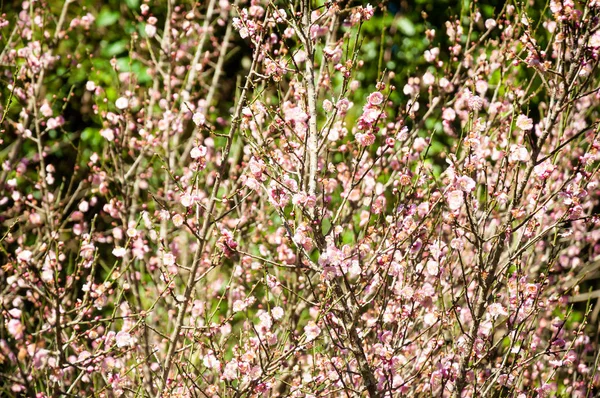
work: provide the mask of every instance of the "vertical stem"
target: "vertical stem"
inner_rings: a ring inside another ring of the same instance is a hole
[[[230,41],[233,28],[231,19],[230,17],[226,30],[219,52],[219,57],[216,64],[213,75],[210,88],[206,98],[206,103],[207,107],[210,107],[217,89],[218,84],[220,79],[224,62],[226,56]],[[180,164],[186,161],[194,144],[194,140],[190,139],[187,144],[183,153],[180,159]],[[189,88],[186,88],[187,91],[191,90],[192,78],[188,82]],[[239,0],[236,0],[232,8],[235,9],[239,3]],[[191,67],[195,69],[194,62]]]
[[[166,388],[169,374],[172,367],[176,348],[180,339],[185,316],[191,299],[191,295],[196,282],[196,275],[199,268],[206,243],[209,229],[212,223],[211,216],[216,202],[218,198],[218,192],[222,181],[226,176],[223,175],[226,169],[232,142],[241,122],[241,111],[246,101],[246,97],[251,85],[251,80],[257,65],[260,52],[260,47],[262,42],[262,38],[256,45],[255,52],[251,68],[248,74],[233,115],[230,130],[227,137],[227,141],[222,153],[221,162],[213,184],[213,188],[211,194],[205,213],[201,229],[198,235],[198,246],[195,253],[193,263],[188,278],[182,300],[179,305],[175,327],[169,339],[170,343],[169,349],[163,367],[162,382],[158,396],[162,395]]]
[[[199,62],[206,40],[208,36],[208,32],[211,20],[214,12],[214,8],[216,0],[210,0],[208,6],[203,24],[202,33],[198,44],[196,50],[192,63],[190,65],[190,69],[188,77],[185,86],[184,91],[189,93],[192,87],[196,80],[197,72],[196,68]]]
[[[563,82],[564,86],[562,93],[559,97],[559,88],[560,82],[556,82],[551,95],[549,109],[545,119],[543,131],[530,157],[524,177],[518,184],[506,213],[506,220],[504,224],[507,229],[511,227],[514,220],[513,209],[517,208],[520,204],[534,168],[537,164],[542,149],[556,122],[564,104],[568,99],[569,88],[576,78],[576,70],[580,64],[582,48],[578,48],[574,56],[570,61],[570,66],[566,77]],[[492,259],[486,264],[480,264],[489,273],[482,285],[478,286],[478,293],[474,313],[472,314],[473,322],[470,329],[468,338],[470,339],[465,354],[459,359],[459,375],[455,383],[454,398],[460,398],[463,391],[466,386],[466,378],[474,347],[475,337],[481,323],[487,304],[487,299],[490,295],[500,259],[506,243],[506,237],[501,235],[497,244]],[[587,42],[591,34],[590,29],[586,27],[583,42]],[[559,65],[559,71],[565,68],[562,61]]]
[[[33,88],[34,95],[29,98],[26,116],[22,121],[24,126],[24,130],[28,129],[32,121],[29,115],[37,105],[37,104],[43,83],[46,71],[44,63],[43,63],[38,77]],[[53,39],[47,51],[48,58],[52,58],[55,49],[58,43],[59,36],[64,26],[69,5],[70,5],[73,0],[66,0],[63,5],[53,37]],[[24,135],[20,134],[8,158],[9,165],[14,163],[19,153],[24,139]],[[4,190],[4,184],[7,178],[10,169],[5,169],[0,175],[0,189]],[[8,48],[8,42],[3,50],[2,55]],[[43,172],[45,173],[45,167]]]
[[[172,14],[172,0],[167,0],[167,14],[164,28],[163,39],[161,43],[161,52],[159,64],[159,69],[162,69],[162,65],[166,56],[168,58],[171,46],[171,38],[170,25]],[[164,192],[166,198],[170,189],[170,180],[169,171],[173,172],[174,164],[174,153],[173,148],[177,148],[177,143],[175,142],[171,145],[171,129],[167,128],[164,133],[165,139],[163,146],[167,157],[168,155],[168,166],[170,170],[167,170],[165,174]],[[172,69],[171,62],[167,61],[169,66],[168,71],[166,74],[168,81],[162,83],[166,88],[165,98],[170,103],[172,98],[171,81]],[[167,219],[161,220],[160,233],[161,240],[165,241],[167,233]],[[177,140],[178,136],[176,133],[173,140]]]
[[[309,172],[308,191],[309,195],[315,195],[317,186],[318,150],[317,110],[316,103],[315,75],[314,64],[314,47],[310,38],[311,14],[310,0],[302,0],[302,23],[304,31],[304,44],[307,55],[305,63],[305,70],[304,81],[306,88],[309,119],[309,131],[307,141],[307,146],[309,167],[308,168]],[[316,207],[312,207],[312,212],[313,222],[316,215]]]
[[[304,82],[306,90],[309,119],[309,134],[307,140],[307,145],[309,168],[308,195],[315,195],[317,186],[318,150],[317,109],[316,103],[315,72],[314,66],[315,50],[310,37],[311,19],[311,11],[310,0],[302,0],[301,7],[302,16],[303,42],[307,55],[305,66]],[[347,304],[345,298],[344,287],[338,279],[333,282],[334,291],[344,306],[342,317],[348,331],[348,335],[353,354],[357,361],[359,369],[367,390],[369,397],[378,397],[377,382],[364,351],[361,338],[356,330],[354,319],[356,312]],[[311,210],[313,221],[316,222],[317,210],[315,206]]]

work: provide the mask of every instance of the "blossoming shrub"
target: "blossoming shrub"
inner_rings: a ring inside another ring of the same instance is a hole
[[[397,24],[406,24],[381,6],[342,1],[285,1],[128,2],[94,11],[68,0],[58,6],[31,0],[1,17],[3,86],[2,95],[1,256],[0,392],[8,396],[193,396],[222,397],[271,396],[318,397],[467,396],[592,396],[599,389],[596,292],[588,293],[600,254],[598,219],[600,2],[552,1],[548,4],[509,2],[496,10],[470,5],[438,29],[427,28],[422,38],[426,50],[412,68],[389,70]],[[367,62],[367,40],[377,40],[377,61]],[[371,28],[382,35],[362,35]]]

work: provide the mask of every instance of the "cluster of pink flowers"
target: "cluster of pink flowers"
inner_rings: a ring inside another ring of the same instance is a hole
[[[276,396],[305,397],[343,396],[540,397],[552,396],[589,397],[600,387],[599,349],[594,327],[599,313],[594,281],[600,251],[599,116],[600,2],[550,1],[547,11],[508,4],[496,16],[474,4],[467,16],[424,31],[420,71],[378,73],[377,81],[368,81],[373,56],[363,46],[373,27],[388,21],[380,7],[329,0],[316,9],[311,1],[212,0],[196,5],[169,2],[167,8],[145,1],[128,17],[117,19],[106,10],[100,15],[67,0],[60,12],[37,1],[24,2],[16,17],[0,16],[0,30],[6,44],[0,63],[7,85],[0,90],[2,119],[0,187],[2,311],[0,329],[0,395],[55,396]],[[100,43],[116,27],[127,33],[127,55],[96,61],[123,44],[90,52],[89,43]],[[379,63],[388,71],[395,66],[392,35],[376,35]]]
[[[363,112],[357,123],[357,129],[366,132],[364,133],[358,133],[354,135],[361,146],[368,146],[374,143],[376,138],[374,133],[378,130],[375,126],[380,119],[385,120],[386,116],[381,108],[384,101],[383,94],[377,91],[370,94],[367,99],[367,103],[363,108]]]

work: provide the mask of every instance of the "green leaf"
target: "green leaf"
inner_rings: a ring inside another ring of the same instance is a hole
[[[99,142],[101,139],[100,133],[98,128],[88,127],[82,131],[81,135],[81,139],[82,141],[92,143]]]
[[[415,35],[416,31],[414,24],[409,19],[405,17],[402,17],[398,19],[397,25],[399,29],[403,34],[407,36],[411,36]]]
[[[107,46],[103,48],[102,52],[102,56],[109,58],[120,54],[126,51],[129,42],[127,39],[123,39],[116,42],[111,43]]]
[[[125,57],[117,59],[117,64],[120,71],[124,71],[133,73],[136,77],[138,83],[146,83],[152,80],[147,71],[148,68],[138,61],[132,60],[128,57]]]
[[[112,25],[118,21],[121,16],[119,12],[110,10],[104,6],[98,15],[96,19],[96,23],[98,27],[106,27]]]
[[[446,146],[438,141],[436,140],[431,143],[431,146],[429,150],[429,156],[434,156],[446,151]]]
[[[131,9],[138,9],[139,5],[139,0],[125,0],[126,5]]]
[[[103,137],[100,134],[100,129],[96,127],[87,127],[82,131],[81,136],[81,140],[86,143],[86,151],[89,150],[89,153],[86,153],[86,159],[90,157],[93,152],[100,152],[105,141]]]

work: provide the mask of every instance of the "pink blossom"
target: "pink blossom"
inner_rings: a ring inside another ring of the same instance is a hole
[[[192,120],[196,126],[200,126],[205,124],[206,120],[205,116],[204,115],[202,112],[197,112],[193,114]]]
[[[204,366],[209,369],[220,369],[220,362],[214,354],[213,351],[210,351],[204,356],[203,361]]]
[[[163,264],[168,267],[174,265],[175,263],[175,257],[172,253],[168,252],[163,254]]]
[[[107,129],[103,129],[100,131],[100,135],[109,141],[113,141],[115,137],[114,130],[109,128],[105,128]]]
[[[323,53],[324,51],[324,54],[330,61],[331,62],[335,64],[339,62],[340,61],[343,54],[342,50],[340,46],[330,46],[325,48],[324,47]]]
[[[120,247],[115,247],[112,251],[112,253],[114,256],[119,258],[124,257],[127,251],[126,248]]]
[[[499,303],[493,303],[489,305],[487,309],[488,313],[493,317],[491,318],[496,318],[499,316],[506,316],[509,314],[508,313],[504,307]]]
[[[476,95],[473,95],[469,98],[468,103],[469,109],[474,111],[478,111],[482,109],[484,103],[482,98]]]
[[[193,159],[197,159],[203,157],[205,157],[207,153],[207,148],[204,146],[200,145],[193,148],[190,152],[190,157]]]
[[[420,137],[419,137],[415,139],[413,145],[413,149],[418,152],[421,152],[427,148],[427,142],[424,138]]]
[[[430,312],[427,312],[423,318],[423,323],[427,326],[429,326],[434,325],[437,321],[437,317],[434,313]]]
[[[306,341],[309,342],[316,339],[320,334],[321,330],[317,324],[313,321],[309,321],[307,325],[304,327],[304,331],[306,336]]]
[[[64,124],[64,119],[62,116],[58,116],[58,117],[48,119],[47,124],[47,128],[50,130],[56,129]]]
[[[374,9],[372,5],[371,4],[367,4],[362,10],[363,19],[366,21],[370,20],[373,17],[374,13]]]
[[[271,315],[267,312],[264,312],[259,315],[260,322],[259,327],[264,329],[268,331],[269,330],[270,330],[273,324]]]
[[[275,320],[278,320],[282,318],[284,314],[284,310],[281,307],[277,306],[272,309],[271,312],[272,315]]]
[[[30,250],[25,249],[25,250],[20,251],[17,256],[17,259],[22,262],[27,263],[28,263],[31,261],[33,254]]]
[[[596,31],[589,39],[588,44],[588,46],[595,48],[599,48],[600,46],[600,31]]]
[[[125,97],[121,97],[116,100],[115,105],[119,110],[123,110],[129,107],[129,100]]]
[[[511,146],[511,151],[509,157],[509,161],[514,162],[527,162],[530,158],[530,156],[528,150],[522,145],[516,145],[516,144]]]
[[[235,380],[238,376],[238,362],[236,359],[232,359],[231,361],[227,363],[225,367],[221,376],[222,381],[223,380],[229,380],[227,381]]]
[[[493,19],[487,19],[485,22],[485,26],[487,30],[493,29],[496,25],[496,21]]]
[[[226,323],[219,328],[220,333],[224,336],[231,334],[232,328],[230,323]]]
[[[258,181],[253,177],[247,177],[245,180],[244,185],[251,189],[251,190],[258,191],[260,187],[260,185]]]
[[[129,333],[125,331],[121,331],[117,333],[115,337],[117,346],[121,348],[134,345],[134,340],[130,334],[131,333]]]
[[[190,193],[183,193],[185,194],[181,195],[180,202],[185,208],[189,207],[194,203],[194,199]]]
[[[237,300],[233,303],[233,307],[232,308],[234,313],[243,311],[247,307],[246,302],[245,304],[243,300]]]
[[[173,223],[175,227],[178,227],[182,225],[184,221],[184,220],[183,216],[179,214],[175,214],[172,218]]]
[[[523,130],[527,131],[532,129],[533,127],[533,123],[532,119],[531,119],[526,116],[522,114],[517,117],[516,123],[517,127]]]
[[[537,294],[539,289],[537,284],[532,284],[530,283],[525,286],[525,294],[526,294],[531,297],[535,297]]]
[[[19,319],[14,319],[14,318],[9,320],[7,326],[7,330],[14,338],[18,340],[23,338],[24,333],[25,329],[24,325],[21,323]]]
[[[249,169],[255,178],[261,178],[262,176],[263,171],[265,170],[266,166],[262,160],[258,160],[254,157],[252,157],[252,158],[248,164]]]
[[[435,77],[431,72],[427,72],[423,75],[422,80],[424,85],[428,87],[434,84],[435,82]]]
[[[533,172],[538,178],[545,179],[549,177],[555,169],[555,166],[548,160],[547,160],[542,163],[535,166]]]
[[[157,30],[156,26],[150,24],[146,24],[144,27],[144,30],[146,34],[149,38],[153,38],[156,34]]]
[[[455,211],[461,208],[464,203],[463,191],[459,190],[456,190],[449,192],[447,196],[448,204],[450,210]]]
[[[424,57],[427,62],[431,63],[435,61],[439,54],[439,48],[435,47],[430,50],[426,50],[424,53]]]
[[[360,145],[364,146],[368,146],[373,144],[375,141],[375,135],[371,133],[365,133],[367,134],[360,133],[356,133],[355,137]]]
[[[553,14],[558,14],[562,9],[562,1],[560,0],[551,0],[550,3],[550,10],[551,10]]]
[[[463,191],[468,193],[473,191],[474,190],[476,185],[475,181],[471,178],[467,176],[462,176],[457,179],[457,184],[459,188]]]
[[[384,98],[382,94],[380,92],[376,91],[376,92],[371,93],[368,98],[369,105],[370,104],[374,106],[380,105],[383,102]]]
[[[41,112],[43,116],[48,117],[52,116],[53,112],[52,109],[48,103],[49,102],[44,102],[40,108],[40,114]]]

